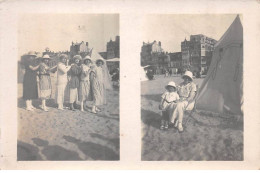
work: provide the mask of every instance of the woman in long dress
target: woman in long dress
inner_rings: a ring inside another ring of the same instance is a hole
[[[70,89],[69,91],[70,93],[70,109],[74,111],[75,111],[74,107],[76,106],[76,102],[78,101],[78,93],[80,84],[80,80],[79,80],[81,72],[80,62],[82,59],[80,55],[75,55],[73,58],[73,64],[71,64],[71,67],[69,71],[68,70],[68,74],[70,77],[69,85]]]
[[[42,57],[42,62],[40,63],[39,70],[39,83],[40,97],[42,101],[42,105],[40,106],[44,111],[48,111],[48,109],[46,105],[46,99],[49,99],[51,96],[51,88],[52,90],[51,84],[50,71],[50,67],[48,65],[50,58],[47,54]]]
[[[101,59],[97,59],[96,61],[96,65],[92,70],[90,74],[91,83],[91,87],[93,94],[93,100],[92,113],[96,113],[102,111],[97,107],[106,103],[105,89],[104,72],[102,66],[104,65],[104,61]]]
[[[61,54],[59,57],[60,62],[58,63],[57,68],[57,75],[56,92],[56,101],[58,105],[58,109],[61,110],[65,109],[63,108],[65,93],[65,89],[67,85],[68,80],[67,76],[67,72],[70,70],[70,66],[68,66],[68,56],[65,54]]]
[[[36,109],[32,104],[32,100],[34,99],[38,99],[38,95],[37,78],[37,71],[39,67],[39,65],[35,66],[33,66],[33,61],[35,60],[36,54],[32,52],[29,52],[27,56],[26,62],[24,62],[25,70],[25,72],[23,80],[23,98],[26,102],[26,110],[31,111],[34,109]]]
[[[87,57],[83,58],[83,62],[81,66],[80,84],[79,93],[79,100],[81,103],[81,111],[84,111],[84,101],[91,100],[90,79],[90,75],[89,75],[91,70],[90,67],[91,61],[92,63],[90,56],[85,56]]]

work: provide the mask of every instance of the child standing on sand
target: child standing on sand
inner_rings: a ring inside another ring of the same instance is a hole
[[[161,101],[159,107],[160,110],[162,110],[162,114],[161,125],[160,129],[162,130],[166,129],[167,131],[169,124],[169,115],[172,107],[176,104],[179,99],[179,96],[176,91],[176,86],[174,82],[172,81],[168,83],[169,84],[165,86],[166,90],[161,97]]]
[[[40,106],[44,111],[48,111],[48,109],[46,105],[46,99],[49,99],[51,95],[51,84],[50,71],[50,67],[48,65],[50,58],[47,54],[42,57],[42,62],[40,63],[39,70],[39,81],[40,97],[42,101],[42,105]]]

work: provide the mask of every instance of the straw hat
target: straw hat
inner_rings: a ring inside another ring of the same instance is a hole
[[[182,77],[183,78],[185,76],[190,78],[192,82],[193,80],[193,75],[191,71],[186,71]]]
[[[73,58],[73,60],[78,59],[78,60],[82,60],[82,57],[79,55],[75,55]]]
[[[104,60],[100,58],[96,60],[96,63],[100,61],[104,64]]]
[[[37,56],[35,52],[33,51],[29,51],[27,55],[32,56]]]
[[[36,52],[36,59],[38,59],[42,57],[42,53],[38,52],[37,54]]]
[[[88,59],[88,60],[92,61],[90,56],[86,56],[83,58],[83,62]]]
[[[175,88],[176,88],[176,86],[175,82],[171,81],[164,87],[167,88],[169,86],[171,86]]]
[[[68,59],[68,56],[65,54],[61,54],[59,57],[60,60],[64,58]]]
[[[47,54],[46,54],[41,58],[44,59],[50,59],[49,55]]]

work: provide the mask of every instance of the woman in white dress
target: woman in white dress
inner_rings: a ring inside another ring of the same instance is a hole
[[[65,89],[67,85],[68,80],[67,76],[67,72],[70,70],[70,66],[68,66],[68,56],[65,54],[61,54],[59,57],[60,62],[58,63],[57,68],[57,75],[56,92],[56,101],[58,105],[58,109],[61,110],[63,110],[64,99],[65,93]]]
[[[84,101],[86,101],[91,100],[90,79],[90,74],[91,70],[90,65],[92,61],[91,60],[90,56],[87,56],[82,60],[83,62],[81,66],[80,84],[79,91],[79,100],[81,103],[81,111],[84,111]]]

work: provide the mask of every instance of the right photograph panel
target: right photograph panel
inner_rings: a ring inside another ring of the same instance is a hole
[[[142,140],[142,161],[242,161],[244,157],[244,148],[243,135],[244,131],[243,104],[243,20],[242,15],[238,14],[149,14],[144,17],[143,36],[143,42],[140,48],[141,82],[141,106]]]

